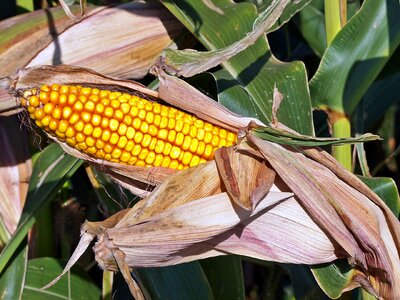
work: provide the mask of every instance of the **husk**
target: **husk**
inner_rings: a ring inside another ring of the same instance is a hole
[[[379,201],[380,206],[377,205],[361,192],[366,190],[358,179],[352,179],[350,185],[343,181],[325,166],[308,158],[298,151],[294,151],[249,135],[249,139],[260,151],[283,180],[296,195],[309,214],[321,228],[332,236],[349,255],[349,262],[360,270],[359,274],[354,280],[359,283],[367,290],[378,296],[388,299],[396,299],[400,297],[400,276],[399,245],[397,239],[397,234],[400,229],[400,223],[394,221],[394,215],[387,209],[382,209],[382,200]],[[341,169],[342,176],[348,172]],[[357,190],[357,187],[363,187],[362,191]],[[333,169],[338,169],[335,162]],[[379,198],[375,194],[372,198]],[[367,194],[372,195],[372,190]]]
[[[0,78],[12,75],[20,69],[38,65],[50,65],[67,64],[90,68],[107,75],[123,78],[141,78],[147,74],[150,67],[165,47],[169,46],[174,38],[181,34],[183,27],[162,5],[156,2],[145,2],[134,1],[109,7],[97,7],[89,6],[85,14],[78,20],[72,20],[68,18],[60,7],[40,10],[5,20],[0,23],[0,64]],[[0,112],[5,111],[10,115],[15,104],[6,92],[0,89]],[[72,13],[79,14],[79,6],[72,6]]]
[[[70,261],[75,261],[95,236],[98,240],[94,248],[96,259],[101,267],[111,270],[122,270],[133,294],[138,293],[134,283],[126,269],[134,267],[151,267],[171,265],[209,257],[230,254],[238,254],[268,260],[290,263],[304,263],[311,264],[331,261],[346,254],[332,241],[328,234],[321,230],[309,216],[293,195],[280,180],[276,179],[270,190],[264,186],[264,196],[259,198],[257,205],[251,204],[254,209],[247,210],[236,204],[224,190],[224,185],[221,185],[220,174],[224,173],[226,168],[220,169],[214,161],[203,164],[177,173],[168,178],[149,195],[127,212],[123,212],[109,220],[94,223],[86,222],[82,229],[82,244],[78,247]],[[255,190],[259,188],[256,184],[253,189],[247,188],[241,190],[241,198],[250,203]],[[227,151],[225,164],[235,161],[237,153]],[[244,175],[237,178],[238,186],[245,187],[248,180]],[[262,165],[249,150],[238,154],[249,157]],[[266,183],[270,180],[271,171],[260,172],[259,176],[266,176]],[[69,263],[64,272],[73,264]],[[244,168],[255,166],[249,164]],[[235,166],[230,166],[235,171]]]
[[[17,115],[16,116],[0,117],[0,143],[1,147],[0,164],[0,218],[5,226],[9,237],[13,234],[17,227],[21,215],[28,189],[29,180],[31,175],[32,167],[26,136],[27,136],[27,130],[20,130],[20,121]],[[20,139],[16,140],[13,138],[18,135]]]

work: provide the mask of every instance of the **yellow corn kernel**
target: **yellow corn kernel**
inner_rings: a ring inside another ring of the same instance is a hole
[[[91,135],[93,131],[93,125],[89,123],[85,125],[83,129],[83,133],[86,135]]]
[[[148,132],[150,135],[155,136],[157,135],[158,131],[157,127],[155,125],[151,124],[150,126],[149,124]]]
[[[157,140],[154,151],[159,154],[163,152],[165,144],[165,142],[160,140]]]
[[[101,123],[101,116],[96,114],[93,114],[91,117],[91,122],[93,126],[99,126]]]
[[[94,102],[89,100],[90,101],[86,101],[84,105],[84,109],[89,112],[93,112],[96,106]]]
[[[59,105],[62,106],[66,105],[68,101],[68,99],[66,95],[60,95],[58,102]]]
[[[148,123],[144,122],[142,122],[140,127],[140,131],[143,133],[147,133],[149,128],[149,127]]]
[[[120,161],[126,163],[128,162],[131,157],[131,154],[129,152],[123,151],[120,157]]]
[[[103,132],[101,138],[104,142],[108,142],[111,136],[111,132],[110,131],[106,129],[107,130],[103,130]]]
[[[159,154],[156,154],[155,157],[155,159],[153,163],[154,166],[157,167],[161,166],[161,165],[163,161],[163,155]]]
[[[125,136],[127,132],[127,128],[129,128],[125,125],[127,124],[121,123],[118,128],[118,131],[117,131],[120,136]]]
[[[102,133],[102,129],[99,127],[95,127],[93,130],[92,135],[94,138],[99,139],[101,137]]]
[[[112,134],[111,132],[111,136],[109,142],[110,144],[115,145],[118,143],[119,139],[119,135],[117,133],[113,132]]]
[[[189,165],[192,159],[193,155],[193,154],[189,152],[185,152],[183,156],[182,163],[184,165]]]
[[[43,111],[47,114],[52,114],[53,110],[54,110],[55,106],[53,103],[49,102],[50,103],[46,103],[43,108]]]
[[[85,139],[86,144],[90,147],[93,147],[95,145],[96,141],[95,139],[89,136]],[[96,152],[95,150],[94,154]]]
[[[171,160],[169,156],[164,156],[163,160],[161,164],[162,167],[164,167],[168,168],[170,165]]]
[[[213,136],[211,132],[206,132],[205,136],[204,137],[204,143],[207,144],[211,143]]]
[[[139,142],[140,144],[143,138],[143,133],[139,131],[137,131],[134,138],[135,143],[139,144]]]
[[[195,166],[199,164],[200,160],[199,156],[195,155],[194,154],[189,164],[190,168],[191,167]]]
[[[64,120],[61,120],[59,123],[58,127],[58,131],[62,133],[65,133],[67,130],[69,125],[68,121]]]
[[[78,143],[82,143],[85,139],[86,137],[81,133],[77,133],[75,137],[75,138],[77,142]]]
[[[81,120],[82,118],[83,122],[88,123],[91,121],[92,117],[91,113],[84,111],[81,114]]]
[[[128,127],[126,132],[126,136],[128,140],[134,139],[133,138],[135,134],[135,129],[131,127]]]
[[[104,148],[105,144],[105,142],[100,139],[97,139],[96,142],[95,146],[97,146],[95,147],[101,150]]]
[[[138,157],[138,159],[143,160],[145,160],[149,152],[149,150],[147,149],[143,149],[143,147]]]
[[[117,148],[114,148],[114,149],[111,154],[112,158],[117,159],[122,155],[122,153],[121,149]]]
[[[119,139],[117,146],[120,148],[125,148],[126,144],[127,144],[128,140],[125,136],[121,136]]]
[[[175,143],[175,145],[180,146],[183,144],[185,136],[182,132],[180,132],[176,135],[175,142],[174,141],[170,141]]]
[[[143,137],[142,141],[141,143],[142,147],[147,148],[149,147],[152,137],[148,134],[145,134]]]
[[[129,140],[128,141],[125,147],[125,149],[126,151],[131,152],[133,148],[135,145],[133,141]]]
[[[112,131],[117,131],[119,127],[119,121],[115,119],[110,119],[109,124],[109,129]]]
[[[179,157],[181,153],[181,149],[179,147],[173,146],[171,149],[170,154],[169,154],[172,159],[176,159],[179,158]]]
[[[141,120],[138,118],[134,118],[133,123],[132,121],[132,126],[137,130],[139,130],[141,125]]]
[[[154,163],[156,156],[156,154],[152,151],[150,151],[146,156],[145,160],[146,164],[149,164],[150,165]]]
[[[132,151],[131,152],[132,155],[134,156],[138,156],[140,153],[142,149],[140,145],[138,144],[134,146]]]
[[[186,151],[187,150],[189,150],[192,143],[192,138],[189,136],[185,136],[182,144],[182,149]],[[194,152],[196,151],[191,151]]]
[[[125,103],[121,103],[120,108],[123,114],[128,114],[130,110],[131,107],[130,106],[128,103],[124,102]],[[125,96],[124,98],[126,99]]]

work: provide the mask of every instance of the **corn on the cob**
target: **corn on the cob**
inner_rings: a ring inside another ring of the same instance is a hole
[[[126,93],[103,90],[95,88],[54,84],[50,86],[45,85],[38,89],[34,88],[25,91],[21,102],[37,125],[50,134],[65,142],[70,146],[95,157],[105,160],[139,166],[159,166],[177,169],[184,169],[212,159],[216,149],[223,146],[229,146],[235,143],[237,138],[236,134],[206,122],[179,110]]]

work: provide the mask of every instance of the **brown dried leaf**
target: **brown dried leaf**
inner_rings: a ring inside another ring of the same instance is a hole
[[[232,147],[223,147],[215,152],[215,160],[218,167],[219,173],[223,182],[223,186],[226,190],[230,198],[238,205],[247,210],[254,209],[258,203],[260,201],[266,196],[273,184],[275,179],[275,172],[266,166],[265,162],[259,158],[247,153],[240,153],[244,150],[236,150]]]

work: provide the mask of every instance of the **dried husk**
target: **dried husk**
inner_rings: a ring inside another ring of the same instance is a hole
[[[7,233],[10,238],[16,229],[21,215],[27,193],[30,176],[32,169],[31,159],[28,147],[26,130],[20,130],[20,121],[18,116],[9,116],[7,117],[0,117],[0,143],[1,147],[0,164],[0,216],[1,222],[5,225]],[[20,136],[20,139],[15,140],[14,136]]]
[[[98,240],[94,248],[96,259],[101,267],[111,270],[121,270],[131,288],[131,292],[137,296],[138,291],[127,269],[134,267],[150,267],[171,265],[209,257],[230,254],[236,254],[280,262],[313,264],[332,261],[346,254],[330,238],[327,234],[318,227],[283,183],[277,179],[269,191],[265,188],[265,194],[251,210],[244,209],[231,199],[219,177],[224,170],[219,169],[215,161],[211,161],[175,174],[168,178],[149,195],[127,212],[125,211],[105,222],[85,223],[82,229],[82,242],[71,259],[73,263],[86,248],[95,236]],[[246,167],[264,170],[265,162],[255,158],[251,152],[241,152],[241,156],[249,156],[254,163]],[[241,197],[249,202],[258,186],[254,185],[254,189],[240,189]],[[235,160],[236,153],[230,151],[221,159],[227,159],[226,164]],[[238,177],[237,182],[240,187],[247,186],[248,177]],[[261,175],[267,177],[261,182],[270,182],[272,173],[268,171]],[[237,172],[237,164],[231,164],[232,171]],[[69,262],[65,271],[73,264]]]
[[[348,262],[360,270],[354,280],[375,296],[387,299],[398,299],[400,295],[400,266],[399,253],[400,245],[398,239],[400,224],[382,201],[357,178],[349,176],[347,171],[332,159],[327,159],[330,163],[329,168],[305,156],[301,151],[288,149],[273,143],[249,135],[249,141],[255,145],[277,173],[298,198],[301,204],[320,227],[331,235],[332,237],[349,255]],[[347,175],[350,185],[334,174],[339,173],[343,176]],[[330,156],[322,150],[318,149],[322,156]],[[315,154],[316,149],[307,150]],[[375,204],[368,196],[375,199]]]
[[[0,78],[12,75],[20,69],[37,65],[48,65],[69,64],[93,69],[104,74],[121,78],[141,78],[147,74],[149,69],[164,48],[168,47],[177,36],[182,33],[183,27],[159,2],[143,2],[134,1],[109,7],[104,6],[98,7],[89,6],[85,14],[78,20],[71,20],[60,7],[41,10],[11,18],[0,22],[0,34],[3,38],[0,44]],[[5,91],[0,89],[0,112],[12,109],[16,105]],[[79,6],[72,6],[72,12],[76,15],[79,11]]]

